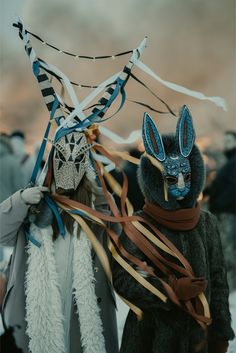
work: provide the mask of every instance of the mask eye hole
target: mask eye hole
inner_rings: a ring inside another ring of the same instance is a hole
[[[178,181],[178,179],[174,176],[166,176],[165,178],[167,182],[169,185],[173,185],[177,183]]]
[[[187,182],[191,181],[191,173],[186,173],[184,177],[184,180]]]
[[[85,156],[85,154],[80,154],[76,157],[75,161],[76,165],[78,163],[81,163],[83,160]]]
[[[63,161],[67,161],[66,160],[62,152],[58,150],[57,152],[58,152],[59,159]]]

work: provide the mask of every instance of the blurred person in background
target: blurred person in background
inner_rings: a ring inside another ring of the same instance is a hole
[[[22,173],[19,161],[13,153],[10,140],[8,135],[2,132],[0,135],[0,193],[0,202],[6,199],[12,194],[18,190],[19,188],[24,187],[24,182]],[[2,267],[4,267],[2,262],[6,260],[8,251],[2,247],[0,247],[0,271]]]
[[[131,163],[128,161],[123,161],[122,165],[122,169],[126,175],[128,180],[128,186],[127,197],[131,203],[134,209],[134,211],[136,211],[142,208],[144,204],[144,198],[142,194],[138,183],[137,176],[137,170],[138,166],[135,164]],[[119,169],[115,169],[110,172],[110,173],[121,186],[123,185],[123,177],[122,173]],[[139,159],[141,155],[142,154],[137,147],[133,147],[128,151],[129,155],[135,158]],[[116,203],[119,209],[121,207],[120,203],[120,199],[117,195],[113,193],[113,196]],[[108,191],[113,192],[108,183],[107,182]]]
[[[0,202],[8,198],[11,194],[15,193],[18,189],[24,186],[23,176],[18,158],[13,154],[13,152],[9,137],[7,134],[1,132],[0,137]],[[11,252],[11,248],[7,247],[0,246],[0,308],[1,308],[6,288],[6,283],[7,281],[6,276],[6,272],[7,266]]]
[[[24,132],[20,130],[16,130],[11,133],[10,138],[11,143],[13,151],[15,155],[18,159],[20,163],[21,168],[23,172],[24,185],[26,185],[29,183],[32,173],[36,160],[35,154],[34,153],[31,155],[26,152],[25,141],[25,136]]]
[[[1,170],[0,177],[0,203],[7,198],[16,191],[20,188],[25,186],[24,181],[23,173],[22,173],[19,160],[13,152],[13,149],[8,135],[2,133],[0,136],[0,166]]]
[[[226,162],[218,171],[215,178],[208,188],[206,193],[209,197],[209,210],[216,215],[219,221],[219,224],[222,241],[223,249],[227,266],[229,286],[231,291],[236,290],[236,264],[235,260],[236,256],[236,131],[226,131],[224,135],[224,153],[226,157]]]

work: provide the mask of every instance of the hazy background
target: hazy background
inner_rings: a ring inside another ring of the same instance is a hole
[[[209,96],[223,96],[229,105],[227,113],[210,102],[198,100],[167,89],[137,69],[133,72],[141,78],[174,109],[178,110],[181,105],[187,104],[192,113],[196,130],[201,142],[217,148],[221,146],[223,133],[226,129],[235,129],[235,103],[236,83],[235,64],[236,60],[235,41],[235,0],[229,0],[117,0],[71,0],[67,1],[55,0],[1,0],[0,36],[1,42],[1,58],[0,103],[1,107],[0,130],[9,132],[13,129],[22,128],[26,133],[28,146],[41,138],[48,119],[48,114],[30,67],[29,61],[17,32],[10,24],[18,14],[24,22],[26,28],[42,37],[46,41],[62,49],[78,54],[97,55],[112,54],[134,48],[147,34],[149,43],[141,59],[164,79],[204,93]],[[31,39],[38,56],[57,66],[68,75],[71,80],[86,84],[97,84],[122,68],[128,59],[128,55],[116,60],[111,59],[93,62],[80,60],[79,62],[42,45],[31,37]],[[131,103],[127,102],[121,112],[105,124],[126,138],[132,130],[140,128],[144,109]],[[163,111],[164,107],[136,83],[130,80],[127,86],[128,98],[143,101]],[[170,115],[160,115],[150,112],[162,132],[175,130],[176,120]],[[80,99],[89,93],[87,89],[75,89]]]

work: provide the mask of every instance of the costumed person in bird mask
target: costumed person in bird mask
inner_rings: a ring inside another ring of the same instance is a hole
[[[25,353],[118,353],[117,329],[115,310],[115,301],[111,287],[110,253],[108,249],[106,232],[117,239],[119,235],[119,220],[108,213],[119,214],[112,197],[107,191],[102,175],[107,172],[103,163],[110,165],[109,155],[102,146],[95,143],[98,133],[97,123],[102,122],[106,112],[120,93],[122,98],[118,112],[122,107],[126,97],[124,88],[130,76],[132,68],[145,47],[146,39],[141,42],[138,48],[131,51],[132,56],[122,70],[100,85],[80,103],[71,82],[58,68],[38,58],[31,44],[28,32],[19,18],[13,26],[19,29],[19,35],[24,44],[35,77],[37,81],[50,116],[31,178],[32,187],[18,191],[0,205],[1,230],[0,235],[0,244],[15,247],[11,263],[7,289],[2,308],[4,325],[7,331],[13,332],[16,345]],[[49,75],[56,79],[69,96],[72,106],[67,104],[53,85]],[[98,103],[87,108],[90,112],[85,115],[85,108],[102,90],[104,92]],[[43,170],[39,173],[41,163],[49,143],[52,143]],[[50,139],[52,125],[55,129]],[[112,228],[110,221],[115,223]]]
[[[234,339],[234,334],[230,324],[231,320],[229,309],[228,298],[229,293],[221,244],[215,217],[210,212],[202,211],[198,200],[203,188],[205,176],[204,164],[200,151],[194,143],[195,139],[195,134],[190,113],[187,107],[183,105],[181,109],[176,131],[176,135],[168,135],[161,137],[153,120],[145,113],[142,130],[145,152],[141,158],[138,173],[138,181],[146,201],[143,209],[136,213],[133,220],[141,220],[147,224],[146,231],[137,233],[137,228],[141,230],[140,224],[132,232],[123,231],[120,237],[120,243],[131,256],[129,263],[142,276],[139,281],[121,266],[117,261],[113,261],[113,281],[116,291],[143,311],[142,319],[138,320],[133,311],[130,310],[125,324],[120,353],[223,353],[227,352],[228,341]],[[157,297],[156,291],[162,291],[166,296]],[[153,237],[150,232],[155,233]]]
[[[90,158],[91,140],[85,132],[74,131],[58,139],[54,144],[51,154],[51,160],[46,178],[46,186],[31,187],[18,191],[0,205],[1,230],[0,235],[0,244],[14,247],[7,289],[2,309],[5,328],[12,329],[16,345],[25,353],[80,353],[117,353],[118,349],[115,307],[115,301],[104,271],[95,253],[91,248],[91,244],[85,233],[74,219],[64,211],[56,206],[50,208],[50,193],[55,193],[70,200],[74,200],[93,209],[99,210],[104,213],[110,213],[101,188],[92,177],[93,171],[92,163]],[[93,223],[91,228],[96,236],[106,250],[106,236],[103,228]],[[6,347],[4,351],[9,352],[10,347]],[[64,224],[64,232],[59,228]],[[61,221],[57,221],[59,216]]]

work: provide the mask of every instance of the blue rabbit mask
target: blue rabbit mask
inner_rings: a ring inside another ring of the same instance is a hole
[[[163,175],[166,183],[168,187],[168,193],[174,198],[178,200],[182,200],[186,196],[190,190],[191,180],[191,169],[189,161],[185,157],[174,154],[168,155],[163,163],[164,169]]]
[[[155,203],[166,209],[176,209],[184,207],[192,207],[201,191],[203,186],[204,178],[204,166],[202,158],[198,148],[194,145],[195,137],[195,133],[192,120],[191,115],[187,107],[183,106],[180,111],[179,118],[176,129],[176,134],[161,137],[155,124],[151,118],[146,112],[144,115],[142,132],[145,149],[147,156],[142,156],[138,174],[140,186],[146,199],[150,202]],[[160,168],[156,168],[151,161],[153,157],[159,167]],[[165,196],[165,188],[167,191]],[[198,171],[196,170],[198,165]]]

